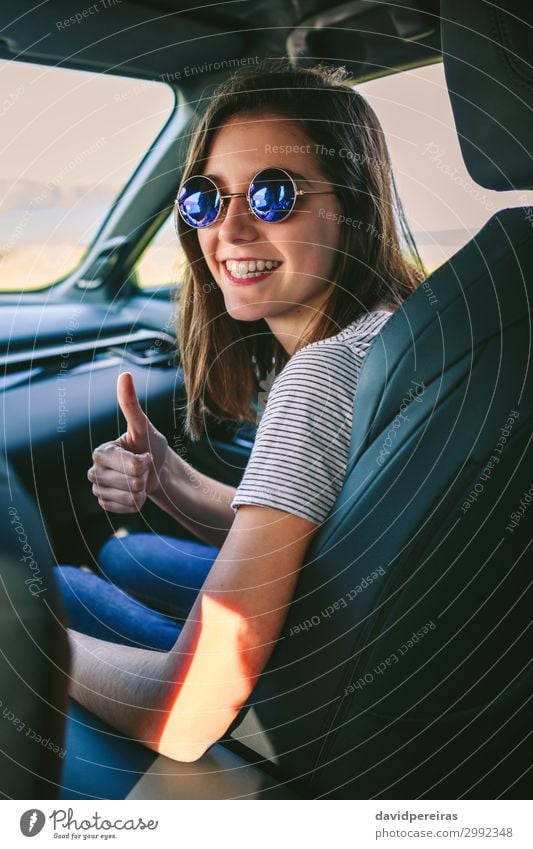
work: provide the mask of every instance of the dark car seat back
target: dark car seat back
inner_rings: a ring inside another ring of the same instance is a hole
[[[465,247],[427,279],[388,322],[364,360],[355,401],[352,445],[345,483],[337,503],[309,553],[280,642],[232,734],[260,757],[270,760],[312,796],[356,798],[522,798],[531,794],[531,589],[531,532],[533,521],[531,327],[533,268],[533,226],[526,208],[499,211]],[[452,21],[466,12],[463,4],[443,2],[445,63],[455,66],[454,44],[463,56],[471,32]],[[491,38],[495,71],[506,60],[504,45],[495,43],[491,18],[479,17],[474,38]],[[493,90],[492,117],[497,123],[499,106],[511,83],[531,104],[531,86],[524,96],[522,79],[507,70],[505,90]],[[464,112],[459,134],[468,137],[470,128]],[[506,33],[522,24],[507,14]],[[533,169],[531,162],[521,185],[531,186]],[[478,34],[485,21],[488,31]]]
[[[530,0],[473,0],[467,3],[462,0],[441,0],[441,38],[446,80],[462,153],[469,174],[481,186],[495,190],[533,189],[533,170],[531,140],[533,136],[533,66],[532,47],[533,10]]]
[[[24,799],[52,799],[58,797],[62,768],[65,756],[64,731],[67,700],[68,644],[53,573],[53,563],[42,519],[35,505],[23,490],[15,474],[0,460],[0,499],[3,507],[0,519],[2,546],[0,565],[0,793],[3,798]]]

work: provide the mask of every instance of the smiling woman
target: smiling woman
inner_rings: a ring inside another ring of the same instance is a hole
[[[102,718],[156,750],[181,760],[194,760],[226,732],[249,697],[278,640],[310,542],[332,510],[343,483],[350,443],[353,405],[361,362],[381,329],[422,277],[404,256],[403,249],[416,256],[416,248],[402,214],[380,125],[363,98],[343,82],[343,73],[326,69],[300,70],[284,65],[238,73],[217,92],[195,131],[176,203],[176,223],[189,265],[180,295],[180,352],[187,390],[187,428],[193,439],[202,435],[205,414],[236,421],[255,421],[254,398],[273,364],[277,370],[247,469],[237,490],[198,473],[172,450],[141,409],[130,374],[119,377],[118,398],[128,426],[125,435],[96,449],[89,479],[103,509],[122,514],[140,509],[148,497],[204,542],[188,542],[142,535],[109,541],[100,557],[105,579],[64,566],[59,572],[73,637],[72,695]],[[340,223],[353,214],[368,225],[361,230]],[[359,158],[334,154],[348,148],[359,150]],[[154,603],[172,616],[151,608]]]
[[[204,407],[215,415],[241,421],[251,420],[250,399],[274,365],[277,372],[300,345],[333,335],[372,308],[396,309],[422,278],[424,272],[397,193],[383,133],[376,115],[361,95],[345,83],[346,73],[338,69],[295,70],[280,63],[235,74],[211,102],[194,133],[182,184],[196,175],[217,175],[217,185],[237,198],[225,200],[226,207],[211,227],[195,227],[182,216],[176,220],[181,244],[190,264],[181,291],[179,339],[189,401],[188,424],[193,437],[201,434]],[[292,174],[302,195],[295,198],[291,215],[273,225],[250,214],[246,198],[251,180],[260,168],[280,168]],[[243,287],[228,275],[228,263],[260,260],[277,262],[279,267],[260,286]],[[347,216],[356,216],[365,227],[345,226]],[[198,297],[205,284],[214,290],[209,298]],[[414,256],[417,267],[406,259]],[[347,158],[346,150],[358,153]]]

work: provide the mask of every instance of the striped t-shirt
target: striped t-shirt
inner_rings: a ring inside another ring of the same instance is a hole
[[[240,485],[237,489],[231,505],[234,510],[243,503],[272,507],[294,514],[318,524],[322,523],[330,512],[343,485],[350,448],[353,406],[359,372],[367,349],[393,313],[383,310],[375,310],[358,317],[354,322],[332,337],[307,344],[292,355],[272,384],[265,410],[258,426],[254,445]]]

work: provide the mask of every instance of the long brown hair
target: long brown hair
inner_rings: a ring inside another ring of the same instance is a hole
[[[333,290],[323,310],[310,323],[299,346],[336,334],[363,313],[384,302],[397,309],[424,277],[423,265],[404,215],[393,176],[387,147],[379,120],[366,100],[346,83],[347,71],[318,64],[313,68],[295,68],[284,59],[237,71],[216,90],[192,133],[182,179],[202,172],[215,133],[231,116],[251,116],[260,112],[275,113],[298,124],[316,146],[318,164],[333,186],[344,214],[364,222],[364,226],[343,226],[344,236],[332,274]],[[185,425],[188,435],[195,440],[204,433],[206,412],[220,420],[244,423],[257,420],[252,404],[261,382],[284,366],[289,356],[263,320],[240,322],[226,312],[222,293],[212,276],[199,245],[196,229],[187,227],[178,215],[178,233],[187,261],[184,281],[177,294],[179,304],[177,332],[187,395]]]

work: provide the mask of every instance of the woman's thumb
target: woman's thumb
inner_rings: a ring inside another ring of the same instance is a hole
[[[142,409],[136,392],[132,375],[128,372],[124,372],[119,375],[117,383],[117,394],[118,402],[127,423],[128,435],[134,442],[138,440],[146,439],[147,435],[149,421]]]

